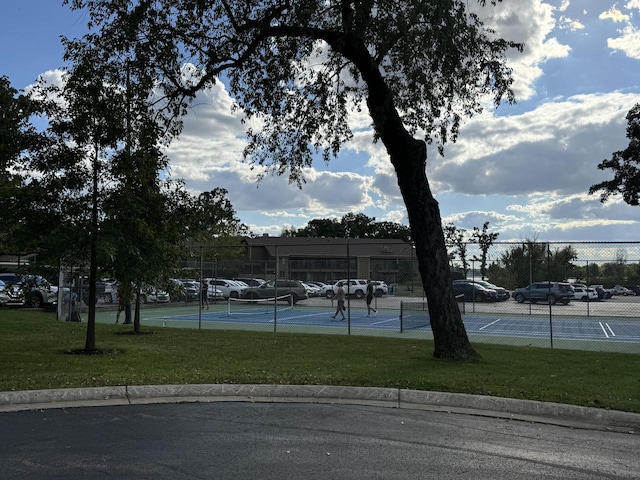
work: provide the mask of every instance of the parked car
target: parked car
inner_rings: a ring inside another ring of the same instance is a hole
[[[332,298],[334,295],[334,287],[335,283],[336,282],[332,283],[315,282],[321,289],[321,296],[327,297],[328,298]]]
[[[259,278],[238,277],[233,279],[235,281],[240,281],[244,283],[248,286],[258,286],[266,282],[266,280]]]
[[[635,295],[635,293],[631,290],[623,286],[619,285],[615,285],[611,290],[612,295],[619,295],[626,296]]]
[[[5,291],[6,285],[4,281],[0,280],[0,306],[5,306],[6,302],[10,300],[10,298],[6,292]]]
[[[456,297],[462,298],[466,301],[483,302],[490,302],[497,301],[497,294],[495,290],[489,289],[475,282],[467,280],[453,280],[453,287]]]
[[[574,294],[572,286],[568,283],[562,282],[546,282],[535,282],[526,287],[517,288],[513,291],[512,296],[518,303],[522,303],[527,300],[534,304],[539,301],[543,301],[552,305],[558,302],[568,304],[572,299]]]
[[[173,302],[189,302],[198,300],[200,296],[200,285],[198,281],[191,279],[170,279],[167,290],[170,296],[170,300]]]
[[[294,304],[301,300],[308,298],[307,291],[302,282],[295,280],[271,280],[257,287],[249,287],[242,292],[241,298],[250,299],[272,299],[278,297],[278,298],[290,294]]]
[[[629,286],[625,287],[627,288],[633,292],[633,294],[637,296],[640,295],[640,285],[631,285],[633,286]]]
[[[494,290],[496,293],[498,301],[504,301],[510,299],[510,292],[504,288],[493,284],[487,281],[483,280],[472,280],[476,283],[488,289]]]
[[[321,288],[316,285],[311,283],[301,282],[305,288],[306,288],[308,297],[315,297],[320,296],[322,292]]]
[[[612,293],[601,285],[594,285],[590,286],[596,291],[600,300],[604,299],[608,299],[612,297]]]
[[[214,302],[218,300],[222,300],[224,299],[224,295],[222,291],[210,285],[207,291],[207,300],[211,302]]]
[[[598,292],[594,288],[578,285],[580,286],[573,285],[574,293],[574,300],[591,301],[598,301],[599,297]]]
[[[4,305],[13,307],[28,306],[37,308],[45,306],[54,305],[57,301],[57,288],[52,287],[44,277],[37,275],[20,275],[13,273],[1,273],[0,280],[5,282],[4,293],[8,298]]]
[[[242,283],[228,279],[220,278],[208,278],[204,280],[206,280],[208,284],[210,289],[214,288],[220,290],[222,293],[224,298],[243,298],[243,292],[250,288],[246,283]]]
[[[169,293],[164,290],[160,289],[156,287],[146,287],[141,290],[140,297],[140,303],[167,303],[170,301],[170,297]]]
[[[372,281],[374,288],[374,295],[377,297],[388,294],[388,286],[385,282],[381,281]]]
[[[367,283],[367,279],[342,279],[334,284],[331,294],[327,290],[327,297],[332,298],[338,290],[337,283],[342,282],[344,290],[346,295],[353,296],[359,299],[366,297]]]

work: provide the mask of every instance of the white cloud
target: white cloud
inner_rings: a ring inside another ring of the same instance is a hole
[[[607,45],[610,49],[623,51],[628,57],[640,60],[640,30],[630,25],[621,30],[621,36],[617,38],[607,38]]]
[[[458,143],[449,147],[445,157],[434,163],[431,168],[431,179],[436,182],[437,192],[450,191],[475,195],[484,194],[526,195],[541,192],[554,192],[569,194],[588,191],[589,186],[602,180],[603,174],[595,167],[605,158],[609,158],[611,153],[625,147],[625,117],[629,109],[640,100],[638,95],[613,93],[606,95],[586,95],[573,97],[565,101],[546,103],[529,112],[509,117],[495,117],[489,114],[472,119],[462,129]]]
[[[614,6],[612,6],[607,12],[603,12],[599,15],[599,19],[609,19],[615,22],[626,22],[629,20],[629,16],[623,13]]]
[[[517,0],[508,2],[503,2],[490,9],[479,9],[478,13],[488,26],[496,30],[497,34],[507,39],[525,44],[524,53],[514,52],[509,52],[509,65],[513,68],[515,81],[514,90],[518,99],[523,100],[531,98],[535,93],[535,83],[543,74],[542,65],[549,60],[568,57],[571,48],[567,45],[561,44],[556,38],[551,36],[556,24],[554,17],[554,8],[541,0]]]

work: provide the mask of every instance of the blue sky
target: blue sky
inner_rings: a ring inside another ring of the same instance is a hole
[[[486,21],[507,38],[526,43],[525,52],[511,54],[509,61],[515,72],[518,104],[487,111],[465,123],[456,144],[447,144],[444,158],[430,150],[427,171],[433,192],[440,204],[443,219],[469,231],[487,221],[502,241],[532,239],[547,241],[640,241],[640,209],[628,206],[615,197],[605,204],[587,193],[590,185],[613,176],[597,170],[597,164],[628,145],[625,116],[631,107],[640,101],[640,0],[505,0],[499,7],[484,10]],[[277,235],[286,227],[301,227],[314,218],[340,217],[349,212],[364,213],[381,221],[408,222],[392,167],[381,145],[373,145],[368,116],[354,114],[352,124],[357,132],[352,142],[328,166],[320,161],[306,172],[307,182],[300,191],[283,178],[268,177],[257,187],[254,172],[241,161],[243,125],[239,116],[229,110],[233,99],[222,84],[198,97],[198,105],[186,119],[184,134],[169,149],[172,176],[184,179],[193,192],[224,186],[241,220],[255,232]],[[78,37],[86,31],[86,15],[61,6],[59,0],[4,0],[0,26],[0,75],[7,75],[15,88],[24,89],[42,74],[54,81],[64,66],[59,36]]]

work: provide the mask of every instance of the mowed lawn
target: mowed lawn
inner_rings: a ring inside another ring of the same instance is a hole
[[[388,387],[487,395],[556,402],[640,413],[640,355],[476,344],[483,360],[473,363],[463,363],[433,359],[433,343],[425,340],[354,336],[165,328],[143,326],[141,335],[132,334],[132,326],[96,324],[96,337],[100,355],[88,355],[73,353],[84,347],[87,324],[59,322],[51,312],[2,309],[0,313],[0,391],[120,385],[187,384],[310,384]]]

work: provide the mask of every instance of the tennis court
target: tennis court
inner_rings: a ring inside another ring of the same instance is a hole
[[[336,310],[331,304],[317,305],[293,305],[285,299],[275,303],[272,299],[258,302],[240,301],[213,305],[208,309],[198,309],[196,305],[191,306],[144,309],[142,313],[142,325],[187,328],[232,329],[290,332],[327,333],[392,336],[398,337],[405,336],[431,338],[428,310],[423,302],[407,302],[394,309],[378,308],[377,314],[368,317],[362,305],[356,302],[345,313],[346,320],[330,318]],[[640,321],[634,319],[609,317],[554,316],[552,322],[547,315],[524,315],[516,313],[506,313],[498,316],[481,313],[469,313],[462,316],[468,334],[476,340],[492,341],[497,338],[507,343],[550,339],[559,340],[640,344]],[[116,313],[103,312],[101,321],[112,323]]]

